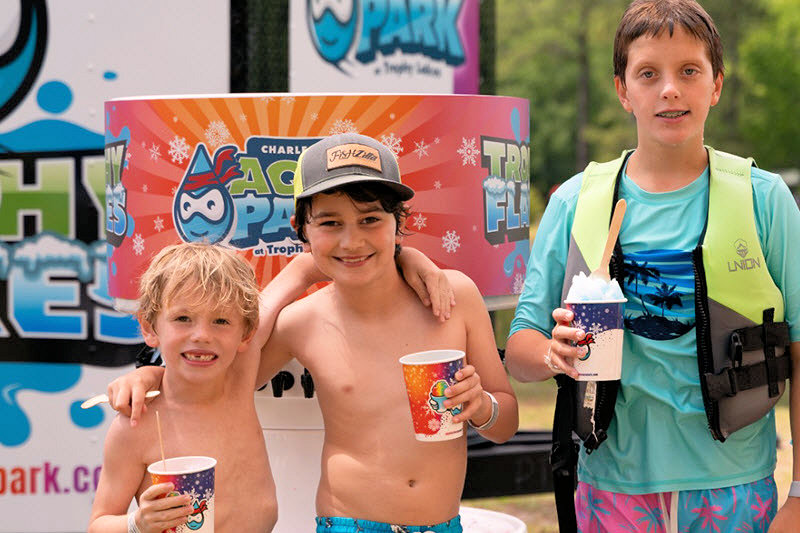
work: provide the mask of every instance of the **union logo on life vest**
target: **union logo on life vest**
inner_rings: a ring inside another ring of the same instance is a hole
[[[739,238],[734,243],[735,252],[741,257],[740,261],[735,259],[727,263],[729,273],[730,272],[734,272],[742,270],[750,270],[761,267],[761,263],[760,258],[747,257],[749,250],[747,242],[743,239]]]

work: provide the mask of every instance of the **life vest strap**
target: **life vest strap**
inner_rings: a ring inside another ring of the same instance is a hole
[[[577,531],[577,523],[574,505],[574,493],[577,482],[577,475],[576,468],[578,459],[579,445],[573,441],[572,433],[575,426],[575,396],[576,382],[564,374],[554,376],[558,384],[558,390],[555,409],[552,437],[552,446],[550,460],[553,477],[554,494],[559,525],[559,530],[563,533],[569,533]]]
[[[763,386],[769,383],[772,372],[768,372],[768,364],[774,372],[777,381],[783,381],[791,376],[791,358],[788,351],[782,355],[750,365],[742,365],[728,368],[717,374],[706,373],[704,377],[708,390],[709,397],[716,402],[724,397],[735,396],[738,392]]]
[[[760,325],[734,330],[731,335],[731,355],[733,359],[741,361],[741,353],[745,351],[759,350],[767,346],[779,347],[788,346],[790,343],[788,324],[785,322],[769,322]]]

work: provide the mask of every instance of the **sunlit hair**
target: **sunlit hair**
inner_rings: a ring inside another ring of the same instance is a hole
[[[310,221],[313,198],[323,194],[344,194],[356,203],[366,203],[378,201],[384,211],[393,215],[397,224],[396,234],[405,235],[402,230],[403,223],[410,213],[409,209],[394,190],[380,183],[360,182],[343,185],[306,198],[301,198],[297,200],[295,211],[295,221],[298,238],[303,242],[308,242],[304,230],[306,224]]]
[[[158,314],[168,303],[177,297],[186,298],[186,303],[192,308],[208,307],[214,309],[221,307],[231,309],[244,318],[245,334],[249,334],[257,326],[259,315],[259,291],[253,270],[247,262],[233,251],[205,243],[182,243],[165,247],[152,260],[149,266],[140,279],[139,313],[141,318],[154,325]]]
[[[620,20],[615,37],[613,50],[614,74],[624,83],[630,44],[636,39],[642,36],[656,37],[668,30],[670,38],[674,33],[675,26],[679,25],[705,45],[711,62],[713,78],[716,80],[718,73],[724,73],[723,56],[723,48],[719,34],[710,15],[695,0],[634,0],[628,7]]]

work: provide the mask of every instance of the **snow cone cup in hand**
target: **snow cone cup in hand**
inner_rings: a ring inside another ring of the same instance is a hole
[[[573,363],[579,374],[578,381],[600,381],[619,380],[621,376],[623,337],[623,320],[624,304],[627,300],[623,298],[618,300],[596,301],[565,302],[565,307],[573,313],[572,327],[582,329],[586,334],[583,340],[574,344],[587,348],[587,352]]]
[[[164,530],[168,533],[187,533],[191,532],[214,533],[214,489],[216,460],[210,457],[198,456],[170,457],[164,461],[160,460],[148,466],[147,470],[150,474],[153,484],[172,482],[175,490],[169,495],[180,494],[189,494],[192,498],[191,504],[194,510],[189,517],[187,523],[172,529]]]
[[[456,383],[455,374],[463,367],[465,354],[463,351],[446,349],[421,352],[406,355],[400,358],[407,390],[415,435],[417,440],[430,442],[454,439],[463,435],[463,423],[453,423],[452,418],[461,412],[461,405],[445,408],[444,390],[449,386]]]

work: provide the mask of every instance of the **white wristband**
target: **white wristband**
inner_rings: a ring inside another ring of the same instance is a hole
[[[788,495],[788,496],[793,497],[800,497],[800,481],[792,481]]]
[[[141,533],[136,524],[135,519],[135,511],[128,513],[127,528],[128,533]]]
[[[481,431],[490,429],[496,422],[498,418],[499,414],[499,404],[495,397],[489,392],[484,390],[483,392],[490,398],[491,404],[491,414],[489,419],[483,424],[477,427],[472,421],[468,419],[468,424],[475,429]]]

